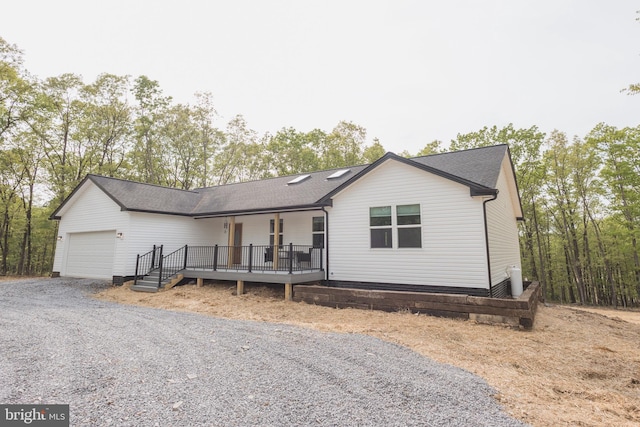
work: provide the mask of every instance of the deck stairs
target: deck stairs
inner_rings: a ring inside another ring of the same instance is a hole
[[[158,269],[152,271],[147,275],[143,278],[138,280],[136,284],[130,288],[135,291],[155,293],[162,289],[166,289],[170,288],[174,286],[183,279],[183,274],[178,274],[167,279],[160,283],[160,287],[158,286],[160,273]]]

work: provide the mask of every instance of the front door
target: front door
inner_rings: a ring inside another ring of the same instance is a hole
[[[236,223],[234,227],[234,240],[233,263],[235,264],[242,264],[242,223]]]

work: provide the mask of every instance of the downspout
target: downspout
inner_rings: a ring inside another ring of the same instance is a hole
[[[486,203],[496,200],[498,196],[498,192],[496,189],[496,194],[491,198],[483,201],[483,211],[485,234],[485,240],[487,260],[488,281],[489,289],[489,297],[493,297],[492,286],[492,279],[490,259],[489,238],[487,216],[486,207]]]
[[[326,259],[325,268],[325,280],[329,281],[329,216],[328,211],[326,211],[324,206],[322,206],[322,210],[325,214],[325,243],[324,241],[325,247],[325,255]]]

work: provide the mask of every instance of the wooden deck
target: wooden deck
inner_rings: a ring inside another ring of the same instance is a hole
[[[197,286],[202,286],[205,279],[212,280],[219,280],[236,281],[237,295],[244,294],[244,282],[271,283],[279,283],[284,284],[285,290],[285,300],[289,301],[293,300],[293,284],[320,282],[324,279],[324,271],[310,270],[300,270],[290,274],[288,270],[269,270],[256,272],[252,272],[234,269],[235,270],[224,270],[200,269],[188,268],[179,273],[186,279],[197,279]]]
[[[200,285],[204,279],[237,281],[238,287],[238,294],[242,294],[244,281],[263,283],[281,283],[285,285],[285,298],[292,299],[292,284],[317,282],[325,279],[323,248],[306,245],[296,245],[290,243],[286,245],[275,246],[267,245],[231,246],[184,246],[167,255],[163,255],[163,246],[154,246],[152,250],[142,255],[137,255],[134,284],[132,290],[144,292],[156,292],[161,288],[167,286],[171,287],[185,279],[196,279]]]
[[[325,275],[324,271],[312,270],[300,270],[290,274],[287,270],[270,270],[250,272],[246,270],[231,270],[219,269],[215,271],[211,269],[188,268],[179,272],[186,278],[196,279],[221,280],[230,280],[235,281],[239,280],[262,283],[280,283],[284,284],[288,283],[293,284],[315,282],[323,280]]]

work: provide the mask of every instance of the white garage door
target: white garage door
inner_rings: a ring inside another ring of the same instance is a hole
[[[83,233],[73,233],[69,235],[67,258],[65,275],[71,277],[111,279],[113,275],[114,250],[115,246],[116,234],[115,230]]]

